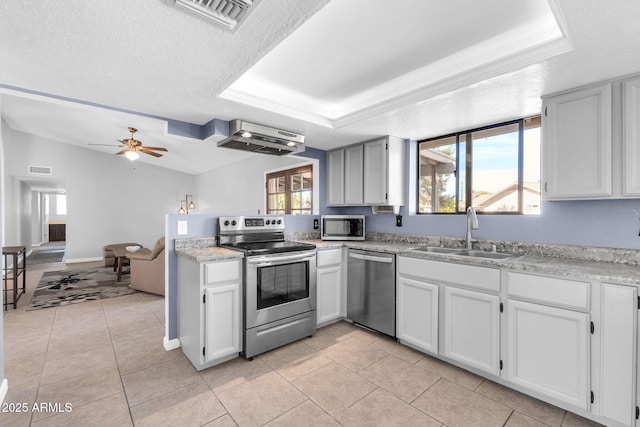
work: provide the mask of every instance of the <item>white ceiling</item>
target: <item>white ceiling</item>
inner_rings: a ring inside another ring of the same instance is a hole
[[[308,146],[327,149],[385,134],[417,139],[539,113],[541,95],[640,71],[640,3],[636,0],[519,0],[450,0],[446,2],[418,0],[262,0],[238,30],[231,34],[175,7],[172,0],[116,1],[63,0],[3,0],[0,4],[0,85],[2,116],[12,129],[110,154],[120,150],[116,147],[91,146],[87,143],[110,144],[128,136],[128,125],[140,129],[136,136],[146,145],[167,147],[170,151],[160,159],[144,156],[137,160],[196,174],[245,158],[251,154],[215,147],[220,135],[203,140],[169,135],[165,118],[201,126],[215,118],[225,120],[239,118],[303,133]]]

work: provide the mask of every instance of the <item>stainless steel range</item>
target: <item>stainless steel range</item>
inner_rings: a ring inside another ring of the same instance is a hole
[[[234,217],[219,217],[219,246],[244,252],[245,256],[244,266],[243,311],[244,315],[243,346],[244,357],[248,358],[280,346],[314,334],[316,329],[316,258],[315,245],[284,240],[284,217],[266,216],[253,217],[238,216]]]

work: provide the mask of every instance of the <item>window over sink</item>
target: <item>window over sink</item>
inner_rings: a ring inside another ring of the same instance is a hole
[[[418,141],[418,213],[465,213],[468,206],[474,206],[479,213],[540,214],[540,116],[527,118],[464,131],[444,136]]]
[[[304,215],[313,213],[313,170],[312,165],[308,165],[274,172],[266,174],[266,186],[267,214],[281,214]]]

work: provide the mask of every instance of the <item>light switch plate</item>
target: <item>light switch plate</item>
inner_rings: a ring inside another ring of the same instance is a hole
[[[180,235],[184,235],[188,234],[188,230],[187,221],[181,220],[177,222],[177,234]]]

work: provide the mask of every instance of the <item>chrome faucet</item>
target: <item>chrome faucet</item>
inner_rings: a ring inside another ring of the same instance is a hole
[[[466,236],[466,249],[472,249],[472,238],[471,229],[478,229],[478,222],[476,214],[475,207],[469,206],[466,212],[467,223]]]

